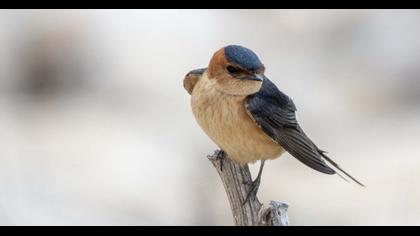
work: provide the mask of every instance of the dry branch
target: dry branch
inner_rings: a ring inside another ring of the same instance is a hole
[[[223,183],[230,204],[234,219],[235,225],[240,226],[285,226],[289,224],[287,214],[288,204],[277,201],[271,201],[269,207],[265,207],[260,202],[257,197],[253,198],[251,197],[244,206],[243,203],[251,186],[252,180],[248,165],[241,166],[225,156],[225,153],[218,150],[213,155],[208,157],[216,169]]]

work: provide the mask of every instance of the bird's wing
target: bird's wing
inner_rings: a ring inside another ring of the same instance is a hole
[[[202,69],[198,69],[190,71],[185,77],[183,81],[183,85],[189,94],[191,94],[195,86],[195,85],[201,76],[207,69],[208,68],[200,68]]]
[[[280,91],[268,78],[264,78],[261,90],[255,94],[248,96],[245,102],[246,109],[251,117],[263,131],[293,156],[308,166],[323,173],[330,174],[335,174],[334,170],[328,166],[322,158],[322,151],[318,149],[314,143],[307,137],[297,122],[295,114],[296,108],[292,100],[285,94]]]
[[[285,94],[280,91],[269,79],[265,77],[260,91],[255,94],[248,96],[245,102],[245,106],[248,113],[251,117],[262,130],[276,142],[280,145],[293,156],[303,163],[312,168],[323,173],[335,175],[336,171],[328,166],[324,160],[325,160],[361,186],[365,186],[345,171],[333,161],[308,138],[299,125],[295,117],[296,108],[292,100]]]

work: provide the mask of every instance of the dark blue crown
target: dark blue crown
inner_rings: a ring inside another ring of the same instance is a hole
[[[224,51],[226,59],[230,62],[237,64],[247,70],[251,70],[251,71],[259,69],[262,65],[262,64],[257,55],[252,51],[251,50],[241,46],[235,45],[230,45],[226,47],[225,47]]]

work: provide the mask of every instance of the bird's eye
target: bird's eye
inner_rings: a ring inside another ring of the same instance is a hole
[[[229,65],[228,67],[227,65],[227,71],[232,74],[234,74],[238,72],[238,70],[234,67]]]

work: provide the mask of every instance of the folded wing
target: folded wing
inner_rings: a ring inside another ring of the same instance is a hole
[[[315,144],[311,141],[303,131],[297,122],[295,114],[296,108],[292,100],[285,94],[280,91],[268,78],[264,78],[263,84],[261,90],[257,93],[247,97],[245,105],[248,112],[251,117],[263,131],[293,156],[306,165],[316,170],[326,174],[335,174],[336,172],[326,164],[322,157],[322,151],[317,148]]]

